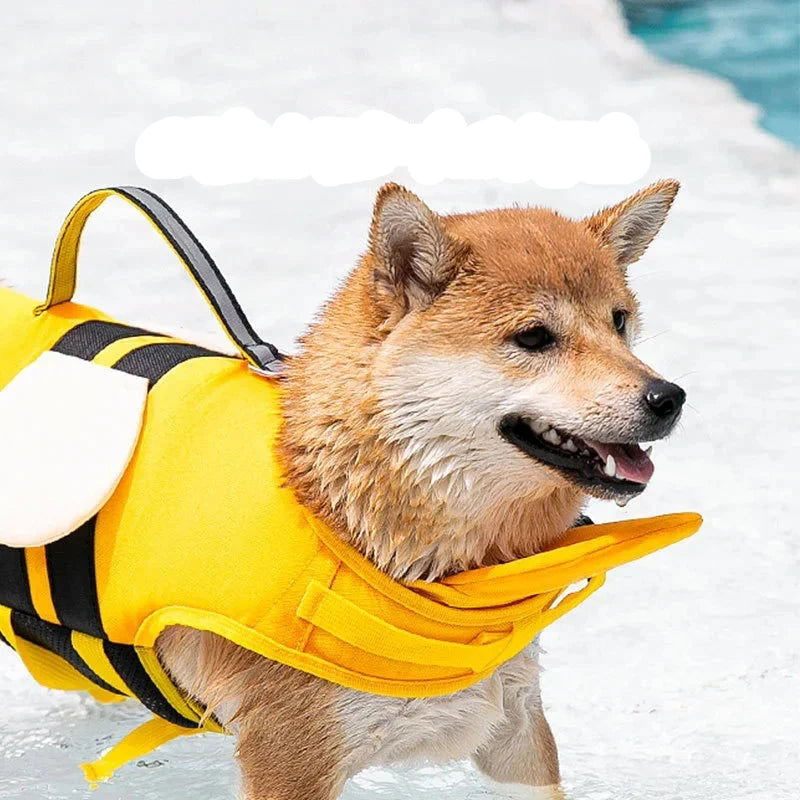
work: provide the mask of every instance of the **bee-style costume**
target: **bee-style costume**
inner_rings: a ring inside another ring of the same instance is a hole
[[[35,679],[49,688],[84,689],[103,702],[136,697],[156,715],[92,765],[83,765],[89,781],[108,779],[115,768],[180,734],[223,730],[220,724],[170,680],[154,653],[156,638],[170,624],[214,632],[259,654],[352,689],[403,697],[425,697],[458,691],[482,679],[529,644],[538,632],[600,588],[608,569],[646,555],[695,532],[702,521],[693,513],[574,528],[555,549],[507,564],[468,571],[434,583],[393,581],[316,519],[283,484],[275,444],[281,421],[280,354],[257,337],[214,263],[175,213],[151,192],[131,187],[92,192],[75,205],[55,245],[48,299],[42,304],[0,286],[0,390],[9,386],[40,358],[77,359],[146,379],[148,391],[142,425],[120,479],[99,508],[43,545],[24,547],[0,546],[0,640],[15,649]],[[72,303],[79,240],[88,215],[109,195],[123,197],[146,215],[180,257],[242,355],[233,357],[111,320],[99,311]],[[0,541],[14,541],[14,531],[0,531]],[[567,594],[569,585],[585,581],[584,587]]]

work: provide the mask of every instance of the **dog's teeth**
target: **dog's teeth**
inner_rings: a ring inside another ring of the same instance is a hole
[[[645,455],[649,457],[652,454],[653,448],[652,444],[644,450]]]
[[[565,443],[561,446],[570,452],[576,452],[577,448],[572,439],[567,439]]]
[[[535,433],[540,434],[547,430],[549,426],[544,422],[540,420],[531,420],[530,424]]]
[[[558,434],[554,429],[551,428],[543,434],[542,438],[554,445],[560,445],[561,440]]]
[[[607,476],[612,477],[616,477],[616,461],[612,455],[608,455],[606,463],[604,468],[604,472]]]

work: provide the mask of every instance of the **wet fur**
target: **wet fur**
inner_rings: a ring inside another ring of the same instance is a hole
[[[586,494],[545,466],[524,455],[496,434],[502,413],[535,412],[579,435],[635,442],[647,425],[638,403],[643,384],[656,373],[633,356],[628,346],[638,323],[637,304],[625,281],[627,266],[639,257],[661,226],[678,186],[665,180],[586,220],[572,221],[546,209],[509,209],[445,217],[434,214],[412,193],[390,183],[378,194],[366,254],[302,340],[302,352],[288,363],[281,451],[287,480],[301,500],[384,571],[397,579],[435,579],[461,570],[532,554],[556,542],[578,515]],[[444,760],[469,757],[491,779],[533,787],[558,783],[558,756],[541,704],[536,643],[477,685],[447,697],[404,701],[350,691],[253,655],[213,635],[174,628],[164,632],[157,645],[163,662],[184,688],[224,720],[239,737],[238,751],[246,800],[334,800],[347,778],[369,765],[413,759]],[[537,320],[557,329],[564,345],[557,355],[532,357],[514,346],[512,334]],[[626,339],[619,336],[609,321],[614,306],[630,311],[631,327]]]

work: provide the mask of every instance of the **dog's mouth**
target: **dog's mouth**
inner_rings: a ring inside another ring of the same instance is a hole
[[[623,502],[639,494],[644,490],[654,471],[654,466],[649,456],[651,447],[644,451],[638,444],[608,443],[582,438],[558,429],[542,421],[516,415],[507,415],[500,423],[499,431],[503,437],[527,455],[540,461],[555,469],[571,482],[597,495]]]

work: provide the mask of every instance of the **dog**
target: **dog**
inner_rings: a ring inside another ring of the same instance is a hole
[[[680,416],[686,393],[631,354],[640,323],[639,305],[627,282],[627,268],[640,258],[663,224],[680,185],[665,179],[586,219],[572,220],[545,208],[512,208],[451,215],[434,214],[411,190],[387,183],[377,195],[365,254],[301,340],[301,353],[287,360],[280,452],[288,483],[302,502],[391,578],[433,580],[467,569],[506,562],[551,548],[575,522],[589,496],[624,503],[644,490],[654,468],[641,444],[669,436]],[[210,633],[172,626],[157,641],[158,656],[175,681],[238,735],[238,755],[246,800],[334,800],[348,778],[370,765],[418,759],[444,760],[470,758],[485,775],[498,782],[558,790],[559,766],[556,746],[541,704],[537,642],[480,683],[445,697],[401,699],[355,692],[263,658]]]

